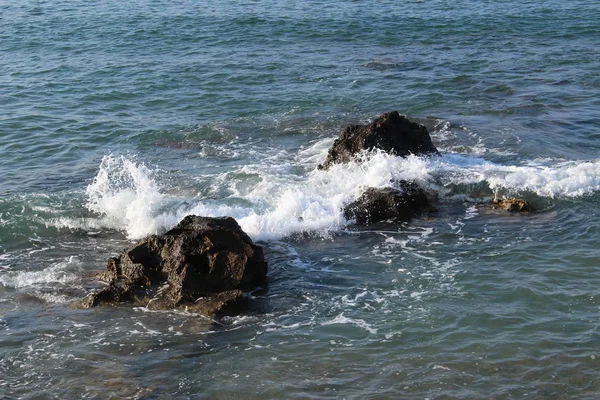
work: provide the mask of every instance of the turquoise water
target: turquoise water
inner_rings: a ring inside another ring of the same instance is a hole
[[[0,398],[204,398],[208,399],[271,398],[424,399],[469,398],[594,399],[600,392],[600,230],[600,95],[600,8],[596,2],[462,1],[397,2],[331,1],[196,2],[159,0],[123,2],[34,1],[0,2],[0,300]],[[99,286],[86,277],[133,240],[170,228],[187,214],[233,215],[248,234],[263,246],[269,263],[269,287],[253,293],[249,313],[212,322],[191,314],[120,307],[76,311],[69,304]],[[398,110],[427,125],[442,157],[401,159],[376,152],[353,164],[316,171],[338,132],[347,124],[364,123],[389,110]],[[411,179],[440,194],[437,214],[402,225],[380,225],[357,231],[341,216],[340,207],[358,197],[365,186],[384,186],[392,179]],[[493,212],[483,205],[495,196],[517,196],[530,200],[540,212],[528,216]]]

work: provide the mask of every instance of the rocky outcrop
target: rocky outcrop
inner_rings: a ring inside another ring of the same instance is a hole
[[[381,115],[369,125],[354,125],[347,127],[335,141],[330,149],[324,162],[317,167],[324,170],[337,163],[347,163],[353,161],[356,155],[363,151],[378,149],[393,155],[405,157],[411,154],[418,155],[439,155],[438,151],[433,145],[428,131],[425,126],[413,122],[395,111]],[[382,221],[392,220],[396,222],[408,221],[426,210],[432,209],[431,202],[426,193],[414,182],[401,181],[397,190],[391,187],[383,188],[369,188],[355,201],[345,206],[343,212],[346,219],[352,220],[358,225],[366,225]]]
[[[397,222],[406,222],[424,212],[432,209],[431,203],[426,193],[415,182],[400,181],[400,189],[390,187],[380,188],[369,188],[355,201],[347,205],[343,210],[345,218],[349,220],[353,220],[357,225],[366,225],[378,222],[390,220]]]
[[[109,259],[106,271],[98,274],[96,278],[108,284],[105,288],[84,298],[78,306],[86,308],[113,303],[129,302],[155,309],[184,308],[208,315],[230,308],[237,308],[245,302],[243,292],[255,289],[266,282],[267,265],[264,260],[262,248],[254,244],[242,230],[234,219],[229,217],[212,218],[189,215],[174,228],[162,235],[152,235],[125,250],[118,256]]]
[[[400,115],[396,110],[382,115],[368,125],[352,125],[346,128],[332,146],[323,164],[319,165],[319,169],[326,169],[336,163],[346,163],[352,161],[357,154],[364,150],[380,149],[390,154],[405,157],[411,154],[418,155],[428,155],[439,154],[437,150],[433,145],[426,127],[410,121],[404,116]]]
[[[535,210],[528,201],[521,199],[503,199],[497,198],[492,201],[492,207],[495,209],[499,209],[511,212],[532,212]]]

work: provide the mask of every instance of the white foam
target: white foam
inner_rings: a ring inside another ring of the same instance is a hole
[[[73,265],[80,262],[73,257],[69,257],[66,261],[57,263],[40,271],[15,271],[0,275],[0,284],[5,286],[17,288],[32,287],[47,286],[56,283],[68,283],[78,280],[77,275],[72,272]]]
[[[98,220],[57,220],[56,225],[83,228],[106,227],[125,230],[129,238],[136,239],[171,227],[188,214],[211,216],[229,215],[237,219],[243,229],[255,239],[264,240],[278,239],[291,234],[301,232],[318,232],[325,235],[330,231],[339,229],[348,223],[344,218],[341,211],[344,204],[356,198],[364,188],[369,186],[378,187],[388,185],[391,179],[411,179],[422,181],[426,179],[426,170],[422,160],[416,157],[404,159],[379,153],[364,158],[364,163],[336,165],[326,171],[313,170],[303,179],[282,175],[282,169],[266,167],[261,170],[257,165],[252,171],[261,177],[261,182],[255,185],[248,191],[230,190],[236,195],[252,202],[256,207],[230,206],[220,202],[192,199],[186,200],[187,205],[164,211],[160,209],[167,204],[169,199],[161,193],[148,168],[123,156],[104,156],[97,175],[86,191],[88,197],[87,208],[101,216]],[[233,182],[222,181],[225,186]],[[245,171],[249,171],[249,166],[244,166]],[[311,148],[307,153],[315,150]]]
[[[161,229],[160,218],[156,218],[156,212],[164,200],[156,183],[151,176],[151,172],[145,165],[136,163],[124,156],[116,156],[108,155],[102,159],[98,173],[91,184],[87,187],[86,192],[88,197],[87,208],[91,211],[104,215],[100,225],[117,229],[125,228],[129,238],[136,238],[144,236],[150,233],[156,233]]]
[[[521,166],[502,165],[489,162],[477,157],[470,157],[453,154],[437,158],[427,159],[427,166],[430,176],[437,178],[442,184],[470,184],[485,183],[492,190],[496,192],[506,192],[513,194],[531,192],[543,197],[579,197],[600,190],[600,161],[568,161],[554,162],[550,160],[543,160],[544,164],[540,164],[540,160]]]
[[[104,224],[103,225],[102,220],[91,218],[77,218],[61,217],[50,220],[50,224],[55,227],[60,228],[76,229],[80,229],[91,232],[99,229],[110,223]]]
[[[485,178],[488,182],[491,189],[495,190],[504,188],[512,190],[527,191],[533,192],[540,196],[549,197],[563,196],[568,197],[579,197],[600,190],[600,161],[591,162],[564,162],[551,166],[509,166],[489,168],[485,168],[483,172]]]
[[[329,321],[326,321],[321,324],[325,326],[328,325],[342,324],[347,324],[354,325],[367,331],[372,334],[376,334],[378,330],[372,327],[372,326],[362,319],[355,319],[344,316],[342,312],[341,314]]]
[[[37,297],[43,300],[47,303],[59,304],[63,303],[67,303],[73,300],[69,296],[51,293],[36,293],[36,297]]]
[[[383,187],[400,180],[413,180],[424,188],[435,189],[453,185],[482,185],[497,193],[517,195],[528,192],[547,197],[573,197],[588,194],[600,189],[600,161],[553,163],[551,159],[520,166],[508,166],[495,164],[478,157],[450,153],[441,157],[423,158],[412,156],[401,158],[378,152],[362,155],[360,162],[334,165],[327,170],[316,170],[316,164],[307,165],[307,157],[314,163],[325,158],[325,153],[331,140],[327,139],[301,150],[293,160],[280,155],[263,164],[238,166],[233,170],[215,174],[210,199],[196,198],[175,199],[163,194],[156,180],[155,173],[144,165],[124,156],[105,156],[100,164],[98,173],[86,191],[88,197],[87,208],[98,215],[97,219],[55,220],[56,225],[89,229],[108,228],[124,230],[129,238],[136,239],[171,228],[187,214],[209,216],[232,216],[254,240],[276,240],[293,234],[305,232],[326,236],[331,232],[341,229],[348,224],[342,213],[343,206],[358,197],[366,187]],[[177,193],[177,189],[169,188],[169,192]],[[476,216],[471,211],[466,218]],[[214,193],[222,193],[220,198]]]

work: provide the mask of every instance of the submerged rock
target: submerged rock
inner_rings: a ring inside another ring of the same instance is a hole
[[[366,225],[382,221],[392,220],[395,222],[403,222],[408,221],[425,211],[431,210],[432,206],[428,196],[415,182],[400,181],[400,189],[396,189],[391,187],[379,188],[369,188],[355,201],[347,205],[343,210],[345,218],[349,220],[354,220],[357,225]]]
[[[516,199],[493,199],[492,204],[493,208],[505,210],[511,212],[534,212],[535,210],[528,201],[521,199]]]
[[[108,261],[107,270],[97,275],[98,279],[108,284],[105,288],[89,295],[80,302],[79,306],[85,308],[114,303],[129,302],[154,309],[184,308],[208,315],[230,308],[237,308],[244,303],[243,293],[265,284],[267,268],[261,247],[254,244],[242,230],[234,219],[229,217],[212,218],[189,215],[164,235],[153,235],[136,243]]]
[[[336,139],[329,151],[326,159],[318,168],[325,169],[336,163],[346,163],[352,161],[357,153],[363,150],[379,149],[394,155],[405,157],[411,154],[418,155],[424,155],[439,154],[437,150],[433,145],[426,127],[410,121],[396,111],[393,111],[382,115],[368,125],[352,125],[344,129],[340,137]]]

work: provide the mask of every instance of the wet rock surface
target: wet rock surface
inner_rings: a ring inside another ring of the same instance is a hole
[[[358,225],[367,225],[383,221],[404,222],[408,221],[427,211],[432,211],[433,207],[427,194],[414,182],[401,181],[399,190],[391,187],[379,188],[369,188],[355,201],[347,205],[344,209],[344,215],[346,219],[352,220]]]
[[[243,307],[245,300],[243,293],[254,289],[265,284],[267,267],[261,247],[254,244],[232,217],[213,218],[194,216],[187,216],[174,228],[162,235],[152,235],[138,242],[125,250],[117,257],[109,258],[107,270],[95,276],[99,280],[106,283],[106,287],[85,297],[77,306],[87,308],[108,304],[127,302],[154,309],[164,309],[183,308],[207,315]]]
[[[493,200],[491,204],[494,209],[500,210],[504,210],[510,212],[534,212],[535,210],[533,206],[527,201],[522,199],[514,199],[516,198],[508,199],[502,199],[498,198]]]

